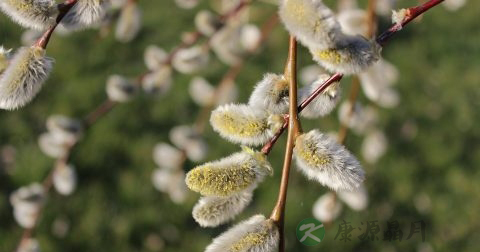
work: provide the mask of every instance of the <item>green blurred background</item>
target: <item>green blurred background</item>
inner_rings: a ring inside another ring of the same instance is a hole
[[[345,207],[341,216],[327,229],[324,241],[319,245],[307,247],[299,243],[295,236],[296,225],[302,220],[312,216],[312,204],[327,190],[315,182],[308,182],[296,169],[292,171],[287,204],[286,231],[288,251],[460,251],[477,251],[480,246],[480,174],[476,166],[480,164],[480,128],[474,125],[480,122],[480,92],[477,86],[480,81],[480,24],[477,19],[480,2],[473,0],[457,12],[449,12],[440,5],[397,35],[383,51],[383,56],[399,69],[400,77],[397,87],[401,94],[401,104],[395,109],[380,109],[380,121],[390,143],[387,154],[375,165],[363,164],[368,176],[365,184],[369,191],[370,201],[367,210],[356,212]],[[191,217],[191,210],[199,195],[190,193],[186,204],[174,204],[168,196],[155,190],[151,182],[152,171],[156,168],[151,156],[153,146],[160,141],[168,141],[168,131],[175,125],[192,123],[200,110],[188,96],[188,86],[191,76],[176,74],[170,94],[161,98],[141,95],[129,103],[118,106],[89,130],[72,155],[71,161],[78,169],[79,185],[73,196],[63,197],[52,191],[35,233],[43,251],[155,251],[150,244],[157,237],[164,241],[163,251],[201,251],[229,225],[213,229],[200,228]],[[144,14],[142,31],[134,41],[128,44],[119,43],[110,35],[100,40],[97,30],[86,30],[66,36],[54,35],[47,53],[57,61],[53,73],[38,97],[25,108],[12,112],[0,111],[0,148],[11,145],[16,151],[14,167],[8,171],[0,166],[0,251],[13,251],[23,231],[14,221],[9,200],[10,193],[19,187],[44,178],[53,166],[54,160],[44,155],[37,146],[37,138],[45,129],[45,120],[51,114],[62,114],[73,117],[83,117],[105,99],[105,81],[111,73],[135,76],[145,71],[143,52],[147,45],[155,44],[166,49],[173,48],[180,40],[180,31],[193,31],[194,13],[209,6],[206,0],[193,10],[182,10],[169,1],[139,1]],[[287,52],[287,33],[279,25],[270,37],[260,53],[249,59],[236,80],[241,93],[238,101],[246,102],[252,88],[265,72],[282,72]],[[269,214],[276,200],[284,149],[283,137],[269,158],[277,172],[256,190],[253,203],[235,221],[241,220],[257,213]],[[380,232],[379,240],[362,242],[356,237],[364,231],[354,230],[351,242],[340,242],[334,238],[342,219],[363,230],[367,221],[378,220],[382,232],[386,230],[387,221],[398,220],[404,233],[404,241],[384,242]],[[22,30],[2,14],[0,18],[0,43],[7,48],[19,48]],[[238,150],[237,146],[222,139],[208,127],[205,137],[211,149],[207,160],[216,159]],[[325,131],[337,130],[339,126],[336,112],[327,118],[305,122],[305,129],[319,128]],[[218,82],[229,67],[214,59],[206,70],[200,73],[213,83]],[[259,24],[276,11],[275,6],[264,3],[253,3],[252,22]],[[411,222],[423,220],[427,223],[426,240],[423,244],[418,234],[406,241]],[[66,237],[58,237],[52,231],[52,224],[60,218],[71,225]],[[361,136],[350,134],[346,146],[360,157]],[[300,67],[313,63],[306,50],[301,48]],[[389,19],[380,18],[380,31],[389,25]],[[347,94],[351,82],[348,78],[342,81]],[[415,5],[418,1],[400,1],[401,6]],[[183,168],[187,171],[196,164],[187,162]],[[414,135],[405,134],[406,128],[416,131]],[[369,103],[362,95],[360,101]]]

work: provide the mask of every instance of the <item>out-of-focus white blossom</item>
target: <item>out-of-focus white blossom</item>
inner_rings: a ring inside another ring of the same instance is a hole
[[[24,46],[28,46],[33,44],[42,36],[43,32],[38,30],[33,29],[29,29],[29,30],[24,31],[21,36],[21,41]]]
[[[168,92],[171,86],[172,82],[172,70],[170,66],[164,65],[159,68],[143,77],[142,82],[142,88],[148,93],[154,94],[163,95]]]
[[[130,1],[123,7],[119,17],[115,32],[115,36],[118,41],[126,43],[132,41],[136,37],[139,32],[141,28],[142,22],[142,13],[137,3],[133,1]]]
[[[77,175],[74,166],[70,165],[60,165],[55,168],[53,175],[53,184],[57,192],[63,195],[69,195],[73,193],[76,188],[77,184]]]
[[[317,118],[328,114],[335,108],[339,101],[341,97],[341,89],[338,81],[331,85],[320,94],[302,111],[300,115],[307,118]],[[317,80],[310,85],[303,87],[299,90],[299,103],[305,100],[319,87],[326,81],[331,77],[326,74],[322,75],[318,76]]]
[[[188,195],[188,189],[185,184],[185,173],[181,170],[175,170],[158,168],[153,172],[152,177],[152,182],[155,188],[161,192],[169,194],[170,199],[175,203],[179,204],[183,203]]]
[[[362,9],[351,9],[340,12],[337,16],[338,22],[340,23],[343,32],[348,35],[355,35],[359,34],[366,37],[369,28],[368,25],[368,16],[366,11]]]
[[[144,60],[147,67],[150,71],[154,71],[162,67],[165,63],[168,57],[168,53],[162,48],[160,48],[154,45],[149,45],[146,49],[144,53]]]
[[[181,8],[186,9],[191,9],[197,6],[199,2],[199,0],[175,0],[176,5]]]
[[[32,238],[28,238],[28,239],[22,241],[19,248],[15,251],[18,252],[39,252],[41,251],[39,241],[38,243],[37,239]]]
[[[15,219],[19,225],[25,228],[30,228],[34,226],[39,212],[45,201],[46,195],[44,189],[42,185],[38,183],[34,183],[30,185],[22,187],[12,193],[10,197],[10,202],[13,207],[14,215]]]
[[[310,85],[318,79],[320,75],[327,74],[327,72],[317,64],[313,64],[315,65],[310,65],[302,68],[300,71],[300,80],[303,85]]]
[[[121,103],[129,101],[137,92],[137,86],[125,77],[118,75],[112,75],[107,79],[106,90],[107,94],[110,100]]]
[[[46,124],[46,126],[51,135],[58,139],[58,143],[67,143],[72,144],[82,137],[84,128],[82,122],[76,119],[71,118],[61,115],[53,115],[48,117]]]
[[[53,158],[59,158],[63,157],[67,154],[70,144],[60,140],[57,136],[56,138],[52,133],[44,133],[39,136],[38,143],[40,148],[43,153]]]
[[[175,55],[173,59],[172,64],[175,70],[179,71],[180,73],[189,74],[196,72],[204,68],[208,65],[209,59],[210,59],[208,49],[204,47],[200,46],[195,46],[193,47],[179,50]]]
[[[372,101],[383,107],[390,108],[394,107],[398,105],[400,99],[397,91],[392,88],[392,85],[397,81],[399,76],[398,71],[395,66],[385,60],[381,59],[376,63],[366,70],[358,75],[364,92],[367,97]]]
[[[360,103],[356,102],[352,112],[351,110],[350,112],[351,106],[347,100],[340,105],[338,112],[339,119],[341,123],[347,125],[354,133],[358,134],[362,134],[369,130],[374,128],[378,121],[378,114],[377,110],[370,106],[363,107]]]
[[[251,24],[247,24],[243,26],[242,25],[241,36],[241,41],[242,47],[246,50],[250,52],[253,52],[258,46],[260,42],[261,38],[262,35],[260,29],[255,25]]]
[[[463,7],[466,4],[467,0],[445,0],[443,3],[444,7],[448,10],[451,11],[456,11]]]
[[[370,163],[375,163],[384,155],[387,150],[388,145],[388,141],[383,131],[378,130],[375,130],[368,132],[363,141],[361,149],[362,149],[362,154],[365,160]]]
[[[226,64],[230,65],[234,65],[240,62],[243,58],[246,52],[245,48],[243,48],[241,36],[242,36],[242,26],[238,24],[234,25],[229,24],[225,26],[211,38],[211,45],[212,49],[220,60]]]
[[[214,34],[222,25],[221,21],[219,20],[218,16],[207,10],[201,10],[203,11],[199,11],[195,17],[195,25],[197,29],[197,30],[205,36],[210,36]]]
[[[153,159],[158,166],[162,168],[173,169],[179,169],[185,158],[184,153],[176,148],[166,143],[159,143],[154,147],[153,152]]]
[[[215,96],[215,88],[204,78],[199,76],[195,76],[191,81],[189,87],[189,93],[193,101],[199,105],[200,106],[208,106],[213,104]]]
[[[8,67],[11,56],[10,55],[11,50],[8,50],[6,49],[2,46],[0,46],[0,74]]]
[[[395,8],[397,1],[398,0],[377,0],[376,7],[376,13],[383,16],[389,16],[394,8]]]
[[[342,209],[342,204],[337,201],[334,194],[335,193],[329,192],[323,195],[314,203],[312,211],[314,217],[319,220],[323,222],[331,222],[337,218],[341,213]]]
[[[191,139],[185,147],[186,157],[187,155],[188,159],[194,162],[198,162],[203,161],[208,153],[208,146],[206,142],[203,139],[199,138],[194,138],[196,139]]]
[[[360,211],[366,209],[366,208],[368,204],[368,193],[364,185],[360,186],[360,187],[353,191],[341,191],[337,192],[337,195],[339,199],[340,199],[347,205],[351,208],[356,211]]]
[[[186,125],[180,125],[171,129],[169,133],[169,137],[171,142],[179,148],[181,149],[185,149],[188,144],[191,140],[199,137],[199,136],[196,132],[193,127]]]

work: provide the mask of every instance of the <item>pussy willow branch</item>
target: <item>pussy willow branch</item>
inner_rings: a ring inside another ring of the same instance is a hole
[[[68,13],[76,4],[79,0],[68,0],[63,3],[57,5],[58,11],[59,9],[59,13],[57,16],[56,21],[49,29],[45,31],[41,37],[33,44],[42,48],[45,50],[50,40],[52,34],[55,30],[58,25],[62,20]]]
[[[336,73],[333,75],[320,86],[307,98],[299,105],[298,110],[300,112],[307,106],[320,94],[327,88],[334,83],[339,81],[343,78],[343,74],[339,73]],[[418,16],[444,1],[445,0],[430,0],[430,1],[420,6],[412,7],[407,9],[409,14],[404,19],[401,23],[403,27],[409,23]],[[281,136],[288,126],[288,120],[283,125],[274,135],[262,148],[263,153],[268,155],[277,141],[280,136]],[[384,47],[391,37],[401,30],[398,26],[400,26],[396,24],[376,38],[376,42],[383,47]]]
[[[289,122],[288,137],[282,171],[281,183],[277,201],[275,206],[271,214],[270,219],[272,219],[278,227],[280,236],[279,247],[279,251],[285,251],[284,224],[286,200],[287,196],[290,170],[293,156],[293,151],[296,137],[302,132],[300,120],[298,119],[297,98],[297,44],[296,39],[292,36],[290,36],[289,43],[289,54],[284,75],[289,83]]]
[[[107,98],[96,108],[85,116],[83,120],[85,130],[94,125],[97,121],[103,117],[115,107],[117,103]],[[36,43],[36,45],[41,46],[45,48],[48,43],[50,37],[55,28],[61,20],[76,3],[79,0],[69,0],[64,3],[59,5],[59,9],[62,15],[59,14],[57,18],[57,24],[48,29]],[[57,159],[53,168],[42,182],[45,193],[48,194],[52,186],[52,180],[54,171],[60,166],[67,164],[73,149],[77,145],[77,141],[68,146],[66,153],[63,157]],[[171,64],[171,59],[177,54],[179,50],[185,48],[194,44],[202,38],[202,36],[197,30],[194,34],[198,34],[194,38],[187,42],[184,41],[170,52],[163,64],[167,65]],[[34,225],[33,227],[24,229],[16,251],[33,235],[42,211],[46,204],[46,202],[39,210],[35,218]],[[232,18],[251,2],[249,0],[245,0],[238,4],[235,8],[224,15],[220,16],[220,21],[225,22]],[[140,85],[144,76],[151,72],[146,72],[137,77],[137,85]],[[212,36],[216,34],[220,29],[219,27]],[[211,36],[207,42],[207,44],[210,40]]]

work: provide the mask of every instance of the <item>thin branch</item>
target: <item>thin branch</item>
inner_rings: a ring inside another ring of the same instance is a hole
[[[293,154],[293,151],[296,137],[301,133],[301,125],[298,118],[297,99],[297,43],[294,37],[290,35],[289,50],[289,54],[284,75],[289,83],[289,100],[290,104],[289,109],[289,122],[288,137],[285,154],[280,187],[278,198],[275,206],[270,217],[275,222],[279,229],[280,237],[279,251],[281,252],[285,251],[284,225],[285,209],[288,187],[289,177]]]

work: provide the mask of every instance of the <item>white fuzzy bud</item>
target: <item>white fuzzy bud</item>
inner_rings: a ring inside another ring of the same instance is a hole
[[[20,245],[16,252],[39,252],[41,251],[39,242],[36,239],[32,238],[28,238],[24,240],[23,240]]]
[[[250,52],[253,52],[258,46],[260,42],[262,35],[260,30],[256,25],[250,24],[246,24],[242,26],[241,35],[241,41],[242,47],[246,50]]]
[[[193,47],[179,50],[175,55],[173,59],[172,64],[175,70],[179,71],[180,73],[189,74],[196,72],[204,68],[208,65],[209,59],[209,53],[207,49],[201,46],[195,46]]]
[[[234,143],[246,145],[258,146],[264,144],[274,135],[275,131],[269,121],[269,113],[263,109],[259,109],[243,104],[227,104],[219,107],[211,112],[210,122],[214,130],[220,134],[224,138]]]
[[[77,174],[75,168],[71,165],[60,165],[55,168],[53,175],[53,185],[57,192],[63,195],[69,195],[73,193],[76,188],[77,184]]]
[[[214,162],[209,162],[196,167],[188,172],[185,180],[188,187],[192,190],[200,193],[205,196],[230,196],[245,190],[250,190],[256,187],[259,182],[263,181],[264,177],[272,174],[272,169],[264,154],[244,147],[243,152],[238,152]]]
[[[365,178],[363,169],[357,159],[343,146],[338,144],[336,140],[324,134],[317,130],[313,130],[297,137],[294,152],[297,163],[297,167],[308,177],[334,190],[353,190],[361,184]]]
[[[205,78],[197,76],[192,79],[189,86],[189,93],[193,101],[200,106],[209,106],[213,104],[214,103],[215,93],[215,89]]]
[[[208,196],[200,198],[199,202],[194,206],[192,214],[194,219],[198,223],[203,227],[216,227],[220,225],[224,224],[232,220],[246,208],[251,201],[253,196],[252,191],[246,191],[227,197]]]
[[[63,18],[61,23],[67,28],[72,29],[77,29],[92,26],[99,23],[101,19],[105,16],[108,5],[109,0],[78,0],[78,1]]]
[[[17,190],[11,194],[10,198],[10,202],[13,206],[14,214],[15,219],[19,225],[25,228],[32,228],[35,224],[37,215],[44,203],[46,197],[45,192],[42,185],[38,183],[34,183],[30,185],[22,187]]]
[[[192,139],[196,139],[200,137],[196,132],[193,127],[186,125],[182,125],[174,127],[170,130],[169,135],[170,141],[179,148],[181,149],[185,149],[186,147]]]
[[[368,194],[366,188],[362,185],[357,189],[353,191],[341,191],[337,192],[337,195],[339,199],[340,199],[351,208],[356,211],[360,211],[366,209],[366,208],[368,204]]]
[[[177,169],[181,168],[181,166],[185,158],[183,152],[174,147],[166,143],[159,143],[154,147],[153,152],[153,159],[158,166],[162,168],[173,169]]]
[[[82,137],[84,128],[81,121],[61,115],[53,115],[48,117],[46,124],[46,127],[53,137],[57,138],[59,143],[68,143],[72,144]]]
[[[208,146],[206,142],[202,139],[200,138],[196,138],[190,140],[185,147],[185,149],[186,155],[188,159],[194,162],[198,162],[203,161],[208,153]]]
[[[118,75],[112,75],[107,79],[106,90],[107,94],[110,100],[121,103],[129,101],[136,93],[137,91],[137,86],[134,84],[129,80],[122,76]]]
[[[199,11],[195,17],[195,25],[198,31],[204,35],[205,36],[210,36],[214,34],[221,26],[222,24],[218,17],[218,16],[207,10],[201,10],[203,11]]]
[[[2,0],[0,3],[0,9],[6,14],[11,17],[11,19],[19,24],[24,27],[39,30],[43,30],[54,24],[58,13],[58,9],[54,0]]]
[[[405,19],[409,14],[409,10],[407,9],[402,9],[398,10],[392,10],[392,22],[401,28],[402,28],[402,23]]]
[[[335,220],[341,213],[343,208],[341,203],[336,200],[334,193],[330,192],[327,193],[323,195],[314,203],[312,211],[314,217],[322,222],[331,222]]]
[[[308,47],[315,46],[321,49],[331,48],[337,40],[337,36],[341,33],[341,28],[335,17],[333,12],[320,0],[281,0],[279,14],[287,30],[299,40],[303,44]]]
[[[375,41],[371,41],[359,35],[355,36],[341,35],[338,39],[336,43],[327,49],[315,46],[310,47],[310,51],[315,61],[328,70],[334,72],[338,72],[344,74],[355,74],[363,71],[377,61],[380,57],[381,47]]]
[[[375,163],[387,152],[388,142],[387,138],[383,132],[379,130],[375,130],[368,133],[364,139],[361,147],[362,151],[362,155],[368,163]]]
[[[320,94],[302,111],[300,115],[307,118],[317,118],[329,114],[336,106],[341,97],[341,90],[339,82],[336,82],[331,85]],[[327,80],[331,77],[326,74],[319,76],[317,80],[310,85],[304,87],[299,90],[299,104],[308,97],[319,87]]]
[[[146,75],[142,80],[142,88],[148,93],[162,95],[169,91],[172,83],[172,69],[168,66],[164,65],[153,72]]]
[[[212,49],[220,60],[224,63],[228,65],[235,65],[239,63],[243,58],[246,52],[242,45],[241,40],[242,29],[241,25],[230,25],[224,26],[221,30],[214,34],[211,40],[211,45]]]
[[[0,77],[0,108],[10,110],[16,109],[24,106],[34,98],[40,90],[49,75],[53,65],[53,59],[45,57],[45,50],[40,47],[34,46],[30,47],[23,47],[18,50],[10,61],[9,65]]]
[[[123,7],[119,17],[115,31],[115,36],[118,41],[125,43],[132,41],[136,37],[139,32],[141,28],[142,22],[142,14],[140,9],[137,3],[133,2],[129,2]]]
[[[289,88],[288,81],[281,75],[271,73],[267,73],[260,82],[258,82],[253,91],[250,97],[248,104],[253,107],[257,109],[263,109],[271,113],[278,114],[284,114],[288,112],[289,96]]]
[[[340,105],[338,112],[340,122],[345,125],[349,127],[354,133],[358,134],[362,134],[366,132],[372,128],[377,124],[378,120],[378,112],[374,108],[370,106],[364,107],[359,103],[355,103],[354,107],[352,112],[350,102],[346,101]]]
[[[362,88],[367,98],[381,106],[387,108],[391,108],[397,106],[400,101],[399,95],[391,86],[397,81],[399,76],[398,71],[395,66],[388,62],[382,59],[381,59],[374,64],[365,71],[358,75],[361,83]]]
[[[358,35],[367,36],[368,30],[368,16],[366,11],[361,9],[352,9],[346,10],[340,12],[337,17],[338,21],[342,28],[343,33],[350,35]]]
[[[147,67],[150,71],[154,71],[160,68],[164,65],[166,60],[167,60],[168,56],[167,52],[165,50],[154,45],[149,45],[146,49],[144,53],[144,60]]]
[[[320,76],[328,73],[322,68],[316,64],[312,65],[310,65],[302,68],[300,71],[300,80],[303,85],[309,85],[316,81],[319,77]]]
[[[266,252],[272,252],[277,251],[280,237],[278,228],[272,219],[267,219],[262,215],[256,215],[236,225],[213,240],[213,242],[206,248],[205,252],[217,252],[236,251]]]
[[[59,138],[50,133],[44,133],[39,136],[38,143],[39,146],[41,151],[48,156],[54,158],[59,158],[64,157],[67,153],[70,144],[60,140]]]
[[[447,10],[452,11],[456,11],[463,7],[466,4],[467,0],[445,0],[443,3],[443,5]]]
[[[160,169],[155,170],[152,175],[152,182],[155,188],[161,192],[168,193],[170,197],[173,202],[179,204],[183,203],[188,195],[188,189],[185,184],[185,173],[181,170]]]

